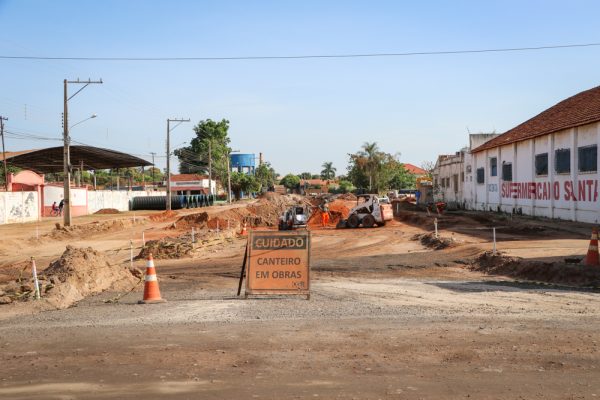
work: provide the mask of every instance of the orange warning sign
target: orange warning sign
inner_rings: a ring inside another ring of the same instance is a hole
[[[276,231],[251,231],[248,240],[248,264],[246,276],[246,294],[309,294],[310,252],[310,231],[292,231],[288,232]]]

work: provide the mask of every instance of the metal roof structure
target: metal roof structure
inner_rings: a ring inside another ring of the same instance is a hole
[[[141,158],[117,151],[101,148],[89,146],[70,146],[70,157],[72,166],[77,167],[83,162],[83,166],[84,170],[96,170],[135,167],[154,165],[153,164]],[[6,156],[7,162],[17,167],[34,171],[40,173],[52,173],[63,172],[63,146],[42,149],[16,152],[17,154],[7,152]],[[3,158],[0,152],[0,160]]]

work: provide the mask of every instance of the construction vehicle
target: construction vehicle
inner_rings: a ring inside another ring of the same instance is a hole
[[[306,228],[308,219],[310,215],[310,211],[307,207],[299,205],[295,205],[285,210],[279,218],[279,222],[278,226],[279,230],[291,230],[295,229]]]
[[[339,228],[357,228],[361,226],[365,228],[370,228],[376,225],[379,226],[383,226],[388,221],[393,220],[393,212],[391,204],[385,204],[380,202],[378,196],[374,194],[362,194],[357,196],[357,205],[350,210],[347,220],[340,220],[336,227]]]

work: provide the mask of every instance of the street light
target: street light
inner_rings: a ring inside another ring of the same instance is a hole
[[[102,84],[102,78],[98,81],[93,81],[90,79],[83,81],[78,78],[76,81],[70,81],[66,79],[63,80],[64,90],[63,105],[64,109],[63,116],[63,162],[64,184],[64,207],[63,222],[64,226],[71,226],[71,215],[70,192],[71,165],[70,160],[70,144],[68,120],[68,101],[78,94],[88,86],[91,84]],[[69,97],[68,96],[68,83],[74,84],[83,85],[81,88]]]
[[[80,160],[80,165],[78,178],[77,185],[80,186],[82,182],[83,178],[83,162],[84,161]],[[69,130],[78,125],[89,120],[97,117],[97,116],[96,112],[88,117],[80,121],[69,127]],[[94,181],[95,183],[95,175],[94,177]],[[95,188],[95,184],[94,183],[94,188]]]
[[[97,114],[93,113],[95,114],[93,114],[87,118],[83,119],[85,120],[80,121],[69,127],[69,129],[74,129],[72,128],[90,119],[96,118],[97,116]]]

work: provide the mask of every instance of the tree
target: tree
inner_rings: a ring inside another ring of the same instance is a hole
[[[312,178],[312,176],[310,172],[302,172],[299,176],[300,179],[307,180]]]
[[[297,189],[300,183],[300,178],[297,176],[292,174],[288,174],[281,179],[280,184],[284,186],[289,189]]]
[[[415,177],[406,170],[403,165],[398,159],[398,154],[394,155],[380,151],[376,143],[365,143],[360,151],[354,154],[349,154],[348,178],[355,186],[363,188],[368,187],[370,192],[375,193],[395,189],[414,187]]]
[[[321,172],[321,179],[328,180],[334,179],[335,178],[336,168],[333,167],[333,163],[331,162],[324,162],[322,165],[323,170]]]
[[[260,186],[258,190],[264,189],[265,190],[272,190],[276,182],[276,178],[277,174],[272,166],[268,162],[264,162],[256,168],[255,175],[256,179]]]
[[[435,168],[436,163],[431,161],[423,161],[421,164],[421,168],[425,170],[427,172],[427,176],[430,178],[434,177],[433,176],[433,172]]]
[[[231,187],[233,192],[237,198],[240,198],[242,192],[247,193],[252,193],[256,192],[260,190],[260,184],[254,175],[248,174],[241,172],[231,172]]]
[[[228,146],[230,139],[228,136],[229,122],[226,118],[218,122],[209,119],[200,121],[193,129],[197,136],[191,140],[190,146],[179,148],[173,152],[179,158],[180,166],[180,173],[207,173],[209,161],[209,147],[212,160],[212,174],[222,182],[227,182],[227,158],[231,150]]]

